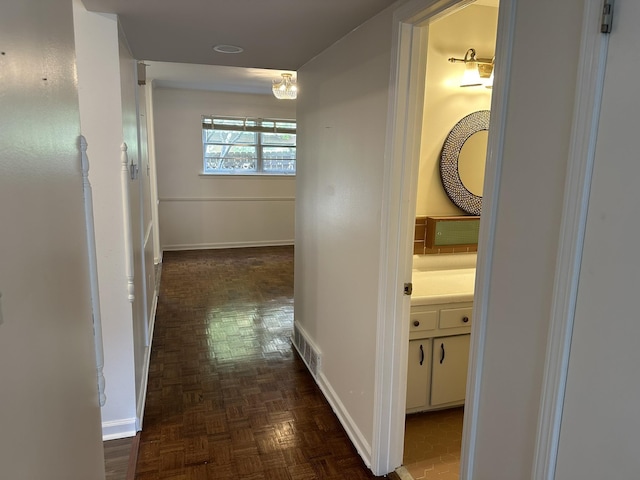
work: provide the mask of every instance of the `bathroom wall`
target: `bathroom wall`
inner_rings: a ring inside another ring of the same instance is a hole
[[[446,195],[441,183],[439,171],[439,160],[442,146],[449,132],[460,119],[476,110],[490,110],[491,90],[482,86],[461,88],[459,84],[464,68],[464,64],[447,62],[450,57],[463,58],[466,51],[470,48],[474,48],[480,58],[492,58],[495,50],[498,8],[489,6],[471,5],[463,9],[436,21],[429,26],[427,58],[426,91],[425,97],[416,212],[417,216],[432,215],[456,215],[465,214]]]

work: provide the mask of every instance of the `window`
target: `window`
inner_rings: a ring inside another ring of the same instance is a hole
[[[203,173],[208,174],[256,174],[270,175],[296,174],[296,120],[223,117],[202,116],[203,158]]]

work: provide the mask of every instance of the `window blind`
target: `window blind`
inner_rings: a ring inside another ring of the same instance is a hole
[[[202,129],[242,131],[266,133],[296,134],[296,125],[295,121],[283,119],[270,119],[231,117],[207,116],[202,116]]]

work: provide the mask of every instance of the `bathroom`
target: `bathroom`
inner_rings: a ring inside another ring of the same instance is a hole
[[[478,231],[479,225],[492,88],[490,75],[494,59],[498,11],[498,0],[480,0],[431,22],[428,29],[425,93],[421,135],[413,262],[405,441],[403,465],[412,479],[458,479],[458,474],[470,333],[472,326],[473,298]],[[484,77],[470,86],[461,86],[465,72],[470,67]],[[479,64],[449,59],[470,60],[474,54]]]

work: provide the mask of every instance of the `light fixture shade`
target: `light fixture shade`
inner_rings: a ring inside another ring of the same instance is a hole
[[[477,62],[473,61],[465,62],[465,71],[464,71],[460,86],[463,87],[478,86],[483,84],[478,70],[478,66]]]
[[[464,58],[458,58],[452,57],[447,60],[453,63],[461,62],[465,64],[465,70],[460,85],[461,87],[478,86],[483,85],[488,88],[492,88],[493,78],[493,69],[495,61],[495,57],[491,58],[477,58],[475,49],[469,48],[465,54]]]
[[[297,99],[297,91],[298,91],[296,83],[292,78],[292,74],[286,73],[281,74],[282,78],[280,81],[276,80],[273,81],[272,90],[275,97],[279,99]]]
[[[489,78],[485,80],[485,87],[492,90],[494,78],[494,74],[493,69],[492,71]]]
[[[491,61],[490,68],[491,72],[489,76],[485,81],[485,87],[489,89],[492,89],[493,85],[495,68],[495,57],[493,57]]]

